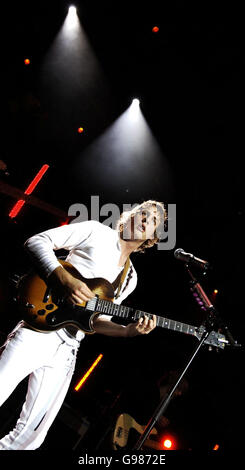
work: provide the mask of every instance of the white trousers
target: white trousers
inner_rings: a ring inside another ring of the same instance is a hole
[[[21,381],[29,375],[28,389],[25,402],[15,427],[11,432],[0,440],[0,450],[33,450],[40,447],[63,402],[71,381],[75,366],[76,356],[80,341],[67,335],[64,330],[48,333],[40,333],[26,328],[20,325],[9,336],[0,357],[0,407]]]

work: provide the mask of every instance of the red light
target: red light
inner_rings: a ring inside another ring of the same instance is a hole
[[[10,218],[14,218],[18,213],[25,203],[25,200],[18,200],[17,202],[10,212],[9,215]]]
[[[84,129],[81,127],[78,128],[78,133],[81,133],[79,134],[83,133]]]
[[[67,220],[62,222],[61,221],[60,226],[68,225],[69,221],[70,220]]]
[[[217,294],[218,292],[218,290],[216,288],[214,291],[214,294]]]
[[[215,444],[213,448],[214,451],[217,451],[219,448],[219,444]]]
[[[30,63],[30,61],[27,57],[24,61],[25,65],[29,65]]]
[[[157,26],[156,26],[152,28],[152,32],[157,33],[159,31],[159,27]]]
[[[84,375],[82,378],[75,387],[74,390],[77,391],[80,389],[89,376],[100,361],[102,359],[103,355],[101,353],[97,358],[92,365]]]
[[[163,448],[170,449],[172,446],[172,441],[169,439],[165,439],[163,442]]]
[[[171,450],[176,450],[177,446],[176,442],[176,438],[172,435],[168,434],[166,434],[162,436],[160,443],[160,445],[162,449]]]
[[[50,166],[46,164],[42,166],[42,167],[37,174],[24,193],[28,195],[32,193],[34,189],[37,185],[39,181],[40,181],[42,177],[49,167]]]
[[[49,167],[50,166],[46,164],[42,166],[42,167],[37,174],[33,180],[25,191],[24,194],[29,195],[33,192],[34,188],[35,188],[42,177]],[[16,216],[25,203],[25,200],[18,200],[14,207],[12,209],[9,214],[9,217],[13,218],[16,217]]]

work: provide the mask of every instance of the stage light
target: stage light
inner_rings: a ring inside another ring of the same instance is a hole
[[[219,448],[219,444],[215,444],[213,448],[214,451],[217,451]]]
[[[43,176],[48,169],[49,167],[50,166],[46,164],[42,166],[42,167],[37,174],[28,187],[25,191],[25,194],[30,195],[33,191],[36,186]]]
[[[152,28],[152,32],[156,33],[159,32],[159,27],[156,26]]]
[[[140,111],[140,103],[139,99],[135,98],[134,98],[129,108],[129,119],[133,122],[137,121],[139,117]]]
[[[67,25],[69,29],[76,27],[79,23],[78,20],[77,11],[75,6],[70,6],[68,11],[67,20]]]
[[[81,127],[78,128],[78,133],[80,133],[80,134],[84,132],[84,129]]]
[[[101,353],[93,363],[92,365],[84,375],[82,378],[75,387],[74,390],[77,391],[80,389],[89,376],[100,361],[102,359],[103,355]]]
[[[30,59],[26,58],[24,61],[25,65],[29,65],[30,63]]]
[[[15,218],[16,216],[19,212],[25,203],[25,200],[18,200],[17,202],[12,209],[9,214],[10,219],[11,218]]]
[[[60,139],[61,134],[66,140],[71,132],[77,134],[78,130],[78,126],[82,127],[83,121],[80,121],[81,109],[86,109],[87,103],[94,99],[95,101],[104,103],[105,97],[109,92],[109,86],[104,73],[83,27],[79,20],[80,10],[80,5],[77,3],[76,7],[68,4],[66,8],[64,21],[49,47],[42,61],[39,83],[48,108],[47,113],[51,113],[56,121],[56,125],[52,126],[53,138]],[[104,112],[100,109],[96,119],[104,120]],[[94,120],[93,113],[87,116],[94,125]],[[84,129],[85,134],[88,129]]]
[[[60,223],[60,226],[68,225],[69,221],[69,219],[66,220]]]
[[[77,13],[76,7],[72,5],[69,7],[69,9],[68,14],[72,16],[75,16]]]
[[[46,164],[44,165],[43,165],[35,177],[27,188],[24,193],[26,195],[30,195],[33,191],[49,167],[50,166]],[[12,209],[9,214],[9,217],[12,218],[16,217],[16,216],[25,203],[25,200],[18,200],[17,202]]]
[[[177,441],[175,435],[176,434],[169,434],[165,433],[167,434],[162,435],[160,442],[160,447],[161,445],[162,449],[171,450],[176,450],[177,448]]]
[[[172,172],[167,159],[155,138],[141,108],[143,100],[142,96],[131,96],[128,102],[128,107],[108,128],[80,153],[72,169],[71,177],[75,185],[79,188],[81,184],[81,177],[84,184],[89,184],[89,180],[93,181],[97,188],[105,188],[110,192],[110,197],[114,197],[118,191],[125,191],[127,198],[137,199],[142,190],[144,194],[153,194],[159,191],[165,191],[166,197],[173,196],[173,183]],[[84,134],[76,138],[83,139]],[[96,172],[93,170],[96,166]],[[79,123],[83,123],[82,119]]]
[[[139,99],[135,98],[132,100],[132,106],[136,108],[139,107],[140,102]]]
[[[167,449],[171,449],[173,444],[171,439],[167,438],[168,439],[164,439],[162,444],[163,446],[163,448]]]
[[[214,291],[214,294],[217,294],[218,292],[218,290],[216,288]]]

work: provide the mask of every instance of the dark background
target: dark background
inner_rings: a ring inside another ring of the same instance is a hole
[[[244,216],[243,180],[244,72],[244,34],[239,3],[234,2],[229,7],[220,2],[193,3],[152,1],[144,6],[141,2],[75,1],[82,29],[90,43],[90,49],[68,48],[64,53],[54,45],[67,15],[69,2],[44,0],[33,2],[14,2],[2,6],[2,20],[7,28],[2,29],[1,78],[2,84],[1,159],[7,163],[10,176],[1,175],[2,181],[24,190],[43,164],[48,163],[50,168],[34,192],[34,196],[66,212],[72,203],[83,203],[89,207],[92,194],[100,196],[100,204],[115,203],[122,209],[123,204],[139,202],[151,198],[177,205],[177,233],[176,246],[210,261],[213,268],[204,279],[198,274],[208,295],[218,288],[215,304],[237,341],[243,344],[243,238]],[[196,338],[158,329],[147,336],[126,340],[98,336],[86,337],[79,352],[77,367],[73,380],[74,386],[101,351],[104,356],[96,371],[80,392],[69,391],[66,401],[69,412],[90,422],[86,445],[107,445],[99,443],[115,414],[129,405],[140,421],[148,419],[159,399],[154,396],[154,382],[168,370],[181,370],[196,344]],[[209,352],[205,346],[186,375],[189,385],[188,393],[172,403],[166,413],[170,420],[170,431],[176,434],[178,448],[210,450],[216,442],[225,450],[241,449],[242,442],[240,422],[243,407],[242,396],[243,348]],[[154,248],[143,254],[134,255],[133,260],[139,275],[138,287],[125,304],[198,326],[204,318],[189,291],[189,280],[183,264],[174,259],[173,252]],[[27,203],[14,221],[7,216],[16,200],[1,193],[1,229],[2,251],[1,274],[1,328],[3,339],[16,320],[8,294],[11,274],[24,272],[30,266],[21,247],[25,239],[35,233],[60,224],[65,221]],[[134,97],[140,97],[142,114],[161,152],[161,157],[142,152],[142,161],[127,142],[126,155],[116,152],[108,158],[106,146],[91,154],[91,147],[127,109]],[[43,448],[52,449],[62,445],[69,450],[74,446],[79,436],[60,415],[50,432]],[[24,384],[1,410],[2,434],[15,418],[16,402],[21,403]],[[26,57],[31,58],[30,66],[23,65]],[[76,132],[79,125],[84,127],[83,135]],[[158,25],[160,31],[154,35],[152,27]],[[143,407],[148,417],[139,416]]]

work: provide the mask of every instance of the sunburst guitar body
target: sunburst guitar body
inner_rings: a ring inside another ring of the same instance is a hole
[[[97,298],[113,301],[114,295],[114,291],[112,285],[106,280],[102,278],[85,279],[70,263],[59,260],[62,266],[74,277],[86,283],[90,289],[94,294],[94,301],[73,305],[67,302],[63,293],[60,293],[46,281],[36,272],[31,272],[23,276],[19,282],[17,299],[21,316],[26,323],[32,328],[38,331],[47,332],[70,326],[76,327],[88,334],[94,333],[93,324],[93,320],[97,312],[93,310]]]

